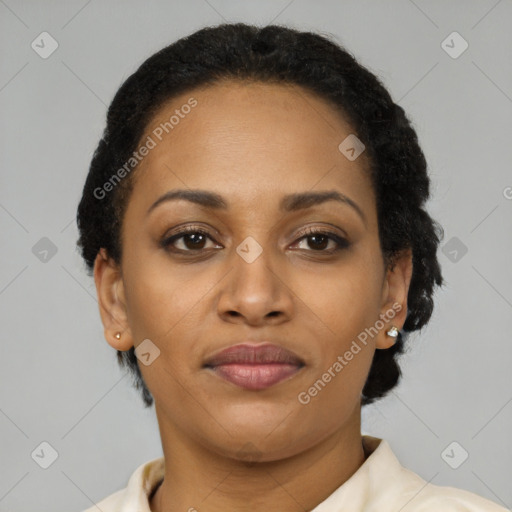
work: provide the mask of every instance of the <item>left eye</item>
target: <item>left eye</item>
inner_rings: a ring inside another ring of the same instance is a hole
[[[315,252],[333,253],[348,247],[350,242],[334,233],[311,229],[303,232],[303,236],[298,241],[310,239],[307,243],[310,245],[316,246]],[[325,246],[330,241],[334,242],[334,247],[329,250],[325,250]],[[313,240],[313,244],[311,244],[311,240]]]
[[[172,248],[176,252],[197,252],[203,250],[206,239],[216,243],[211,237],[208,232],[197,228],[187,228],[176,234],[163,240],[160,245],[165,248]],[[296,244],[308,239],[310,240],[308,243],[310,247],[314,246],[313,252],[333,253],[346,248],[350,245],[348,241],[334,233],[310,229],[301,234],[302,236],[294,243]],[[334,248],[326,249],[329,241],[334,242]],[[179,248],[175,245],[178,240],[182,242],[184,248]]]

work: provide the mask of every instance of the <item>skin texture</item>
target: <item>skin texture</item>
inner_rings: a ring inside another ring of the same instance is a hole
[[[193,507],[201,511],[309,511],[324,500],[359,468],[365,459],[360,429],[360,399],[375,349],[386,349],[395,341],[385,333],[392,324],[401,329],[407,315],[407,296],[412,270],[411,252],[404,252],[392,268],[385,268],[379,242],[375,196],[366,169],[365,154],[350,162],[337,147],[352,131],[339,112],[320,98],[297,86],[227,81],[185,93],[166,104],[149,124],[145,137],[192,96],[199,102],[141,162],[123,223],[123,258],[119,268],[102,249],[96,258],[94,274],[106,339],[112,347],[124,351],[148,338],[160,349],[160,355],[148,366],[138,363],[153,396],[166,463],[164,480],[150,504],[153,512],[187,510]],[[248,340],[255,342],[268,340],[295,352],[306,364],[296,375],[264,390],[246,390],[224,380],[203,367],[206,358],[221,349]],[[396,305],[402,308],[306,406],[297,401],[298,393],[309,389],[365,329]],[[279,211],[279,201],[288,193],[335,190],[351,198],[364,213],[364,221],[351,206],[332,201],[290,213]],[[148,214],[149,207],[164,193],[175,188],[215,191],[230,205],[227,211],[209,209],[184,200],[162,203]],[[176,240],[173,246],[189,253],[178,255],[158,243],[176,232],[176,226],[188,224],[206,229],[211,237],[195,246],[188,237]],[[326,253],[337,246],[335,240],[306,237],[301,232],[307,226],[336,234],[349,241],[350,246],[330,255]],[[235,250],[249,236],[263,248],[259,257],[249,264]]]

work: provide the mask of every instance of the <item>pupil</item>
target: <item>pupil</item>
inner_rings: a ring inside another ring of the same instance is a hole
[[[325,243],[327,239],[328,238],[324,235],[313,235],[309,237],[313,240],[318,240],[319,238],[324,240],[324,244],[320,243],[321,247],[318,247],[316,248],[323,249],[325,248]],[[313,243],[313,244],[314,245],[316,242]]]
[[[201,237],[202,239],[204,235],[200,234],[187,234],[185,238],[187,247],[189,248],[186,242],[192,240],[192,244],[194,247],[192,248],[197,248],[198,245],[202,242],[204,242],[204,240],[200,240]]]

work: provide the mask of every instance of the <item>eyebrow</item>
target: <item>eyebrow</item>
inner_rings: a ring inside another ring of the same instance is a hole
[[[284,212],[292,212],[308,208],[331,201],[337,201],[338,203],[350,206],[361,218],[366,225],[366,217],[364,213],[357,203],[345,195],[335,190],[328,190],[330,191],[305,192],[290,194],[283,197],[280,202],[280,210]],[[180,200],[185,200],[204,207],[217,210],[229,210],[228,204],[221,195],[213,192],[197,189],[193,190],[189,189],[177,189],[168,191],[160,197],[152,204],[148,210],[147,215],[158,206],[166,202]]]

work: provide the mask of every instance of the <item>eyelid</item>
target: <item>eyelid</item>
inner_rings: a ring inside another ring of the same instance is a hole
[[[309,225],[305,227],[300,229],[299,232],[294,235],[294,237],[303,235],[304,233],[308,234],[322,233],[331,234],[339,237],[348,238],[348,236],[344,230],[332,224],[328,223],[323,223],[323,225]]]

